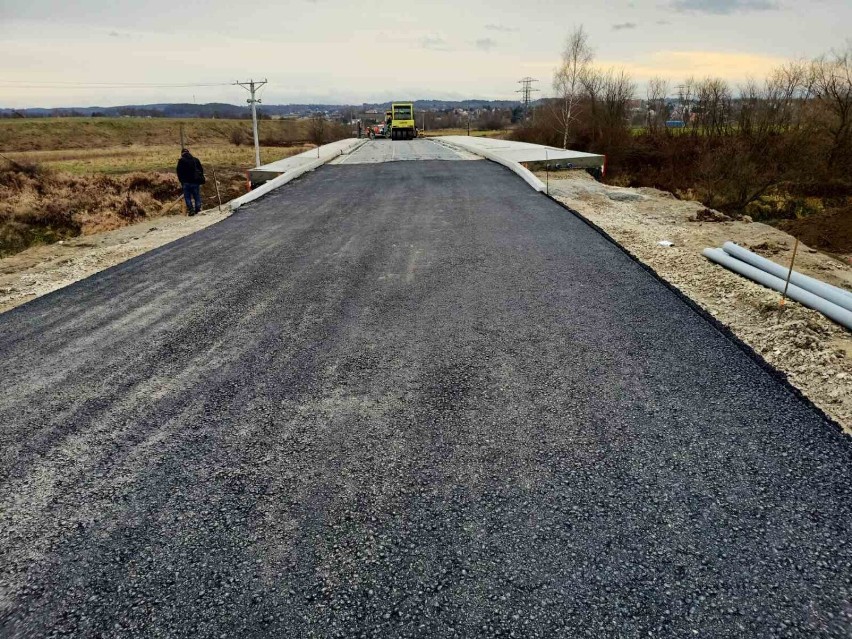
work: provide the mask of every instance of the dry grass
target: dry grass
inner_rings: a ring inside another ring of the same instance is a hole
[[[181,190],[173,169],[176,159],[174,147],[139,147],[133,148],[68,151],[47,151],[12,154],[18,164],[0,163],[0,257],[15,253],[34,245],[54,242],[64,238],[110,230],[133,223],[140,219],[168,214],[182,214]],[[246,147],[228,147],[221,145],[195,149],[205,164],[208,181],[201,189],[206,208],[217,203],[216,185],[212,179],[214,166],[222,200],[226,202],[247,192],[246,168],[253,166],[253,149]],[[262,155],[262,161],[269,162],[300,152],[307,147],[267,149]],[[41,158],[43,163],[34,163],[24,158]]]
[[[37,163],[48,168],[78,175],[95,173],[116,174],[138,171],[173,171],[179,157],[180,147],[175,145],[159,145],[147,146],[135,144],[128,146],[115,146],[106,148],[49,150],[5,153],[12,160]],[[200,144],[191,146],[192,152],[208,167],[246,170],[255,166],[253,146],[239,146],[220,144]],[[304,145],[285,147],[261,147],[261,163],[269,163],[306,150],[310,146]]]
[[[418,132],[424,137],[449,136],[467,136],[467,128],[452,128],[450,129],[439,129],[423,131]],[[511,132],[508,130],[479,130],[471,129],[470,133],[471,137],[485,137],[502,139],[506,139]]]
[[[67,237],[116,229],[143,218],[183,212],[180,187],[174,173],[180,150],[179,126],[183,125],[186,144],[204,164],[208,181],[201,190],[205,206],[213,206],[217,201],[213,173],[215,169],[222,201],[226,202],[247,192],[246,170],[255,165],[253,144],[234,144],[232,140],[251,140],[251,122],[235,120],[183,120],[152,118],[43,118],[0,120],[0,152],[12,161],[0,160],[0,256],[12,254],[35,244],[49,243]],[[304,151],[311,146],[304,143],[304,124],[296,121],[262,121],[260,125],[261,163],[268,163]]]
[[[251,122],[241,120],[143,118],[26,118],[22,119],[0,119],[0,152],[78,149],[101,149],[131,145],[180,147],[180,129],[182,125],[186,144],[192,147],[210,145],[229,144],[235,131],[241,131],[244,139],[251,140]],[[262,120],[259,125],[261,142],[267,146],[280,146],[304,141],[306,137],[305,123],[297,120]]]
[[[132,173],[119,177],[102,175],[78,176],[54,172],[32,164],[0,167],[0,256],[14,253],[34,244],[47,243],[84,233],[91,233],[120,227],[143,217],[166,213],[177,189],[177,179],[167,174]]]

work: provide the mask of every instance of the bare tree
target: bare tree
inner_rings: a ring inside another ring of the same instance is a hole
[[[588,71],[594,58],[594,53],[589,43],[587,34],[581,24],[568,36],[559,67],[554,72],[553,87],[557,95],[555,116],[562,133],[562,147],[567,148],[570,133],[573,122],[576,118],[577,107],[583,95],[583,85],[582,78]]]
[[[832,138],[832,146],[828,159],[828,167],[833,168],[838,161],[852,150],[852,42],[844,51],[836,52],[829,57],[824,56],[813,62],[812,69],[812,85],[814,96],[824,107],[830,117],[831,121],[827,128]]]
[[[315,143],[318,146],[323,145],[326,137],[326,125],[327,123],[325,114],[318,112],[311,117],[308,130],[308,136],[311,142]]]
[[[809,85],[807,67],[802,63],[787,63],[774,70],[766,79],[762,85],[751,79],[741,86],[738,104],[738,119],[739,133],[754,140],[762,141],[775,134],[785,133],[798,128],[801,124],[802,107],[808,99]]]
[[[647,90],[647,97],[648,109],[647,124],[649,131],[653,134],[657,133],[661,125],[664,125],[666,120],[666,99],[669,88],[668,82],[662,77],[656,76],[649,79]]]
[[[729,134],[733,131],[732,115],[733,111],[733,97],[729,85],[725,80],[718,78],[706,78],[696,84],[696,104],[702,129],[702,134],[708,137],[722,137]]]
[[[629,122],[630,102],[634,99],[636,87],[629,75],[623,70],[610,69],[605,74],[602,95],[602,129],[605,134],[604,143],[607,148],[611,147],[623,137],[629,133]]]
[[[623,150],[627,145],[627,141],[630,137],[630,101],[635,97],[635,85],[627,74],[621,69],[611,69],[603,70],[590,68],[582,75],[582,84],[584,92],[584,99],[588,107],[588,116],[584,118],[584,122],[588,123],[591,146],[600,152],[608,153]]]
[[[696,82],[693,77],[688,77],[682,84],[677,87],[678,91],[679,105],[679,116],[681,121],[685,124],[690,122],[694,133],[696,126],[696,118],[693,117],[693,100]]]
[[[592,140],[600,139],[602,135],[600,114],[601,110],[601,99],[606,81],[606,74],[600,70],[589,67],[581,76],[581,81],[585,97],[588,102],[588,121]]]

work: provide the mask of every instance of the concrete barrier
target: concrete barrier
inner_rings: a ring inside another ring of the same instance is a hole
[[[518,162],[504,158],[495,153],[472,144],[466,144],[456,139],[450,141],[437,137],[432,139],[450,148],[466,151],[502,165],[508,168],[517,174],[538,192],[546,192],[546,186],[530,171],[523,166]]]
[[[311,171],[345,153],[351,153],[368,141],[365,139],[354,139],[345,141],[351,144],[332,143],[319,148],[319,158],[310,159],[309,154],[317,154],[316,149],[287,159],[290,166],[284,172],[244,195],[232,200],[228,203],[232,212],[244,205],[254,201],[274,190],[301,176],[305,173]]]

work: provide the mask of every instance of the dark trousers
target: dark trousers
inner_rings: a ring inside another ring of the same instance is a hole
[[[189,212],[193,212],[197,213],[201,211],[202,206],[200,192],[200,184],[184,183],[182,185],[183,189],[183,193],[188,213]]]

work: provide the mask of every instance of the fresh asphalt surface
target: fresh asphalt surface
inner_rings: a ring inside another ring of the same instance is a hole
[[[383,139],[376,139],[358,147],[354,152],[338,157],[330,163],[335,164],[356,164],[377,163],[393,161],[424,160],[479,160],[479,157],[461,150],[455,150],[430,139],[400,140],[394,141]]]
[[[0,316],[0,636],[155,637],[849,637],[852,630],[852,447],[849,440],[656,279],[584,223],[501,167],[487,162],[424,161],[323,167],[207,229]]]

